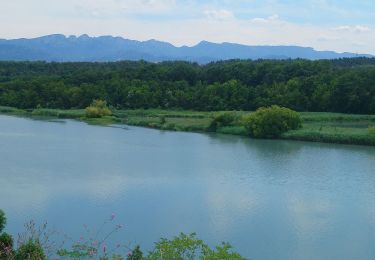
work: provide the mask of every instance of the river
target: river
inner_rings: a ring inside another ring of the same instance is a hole
[[[8,221],[6,231],[15,234],[23,230],[23,224],[31,219],[41,222],[46,220],[51,229],[60,230],[77,239],[85,233],[83,224],[95,229],[112,214],[116,215],[115,221],[125,226],[114,238],[133,245],[140,243],[143,249],[149,249],[158,238],[194,232],[211,246],[227,240],[242,254],[253,259],[375,259],[375,147],[370,147],[288,141],[260,140],[224,135],[161,131],[143,128],[122,126],[105,127],[95,126],[72,120],[44,121],[2,115],[0,119],[0,207],[7,213]]]

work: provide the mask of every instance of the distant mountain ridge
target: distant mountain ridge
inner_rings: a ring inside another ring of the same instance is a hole
[[[169,43],[155,40],[141,41],[131,40],[120,37],[107,36],[91,37],[85,34],[78,37],[74,36],[67,36],[59,34],[54,34],[31,39],[27,39],[23,38],[10,40],[0,39],[0,60],[27,61],[33,61],[37,60],[62,62],[67,61],[96,61],[100,62],[126,60],[144,60],[152,62],[156,62],[174,60],[181,60],[202,63],[207,63],[213,61],[233,59],[293,59],[298,58],[314,60],[319,59],[351,58],[355,57],[375,57],[367,54],[343,53],[339,53],[332,51],[317,51],[310,47],[288,46],[251,46],[232,43],[214,43],[203,41],[196,45],[191,47],[185,46],[177,47]]]

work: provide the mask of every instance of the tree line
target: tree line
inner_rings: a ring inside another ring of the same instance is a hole
[[[153,63],[142,61],[127,61],[104,63],[4,62],[0,62],[0,105],[27,109],[37,107],[66,109],[71,108],[86,108],[95,99],[106,100],[110,106],[120,109],[155,108],[200,110],[204,111],[225,110],[254,110],[260,107],[275,105],[286,107],[299,111],[318,111],[371,114],[375,114],[375,59],[365,58],[311,61],[307,60],[235,60],[216,62],[205,65],[185,62],[171,62]]]

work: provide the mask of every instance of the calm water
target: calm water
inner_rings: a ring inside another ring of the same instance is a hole
[[[116,213],[116,220],[125,225],[125,229],[119,235],[122,241],[140,242],[147,249],[161,236],[171,237],[181,232],[197,232],[200,237],[213,245],[221,241],[230,241],[240,253],[255,259],[375,259],[375,148],[299,142],[252,140],[230,136],[169,132],[133,127],[128,128],[91,126],[76,121],[49,122],[4,116],[0,116],[0,205],[7,213],[9,221],[7,231],[14,233],[21,232],[23,223],[31,219],[48,220],[49,226],[78,238],[84,231],[81,225],[98,226],[112,213]]]

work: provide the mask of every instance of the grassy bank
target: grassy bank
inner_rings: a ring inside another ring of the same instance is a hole
[[[241,125],[240,120],[237,120],[230,125],[226,126],[222,126],[215,129],[209,128],[213,118],[218,112],[175,111],[171,110],[152,109],[146,110],[118,110],[114,111],[113,115],[100,118],[85,118],[85,110],[81,109],[62,110],[58,109],[44,109],[24,110],[8,107],[0,107],[0,113],[7,114],[25,116],[30,116],[38,118],[68,118],[81,120],[91,124],[106,125],[116,123],[155,128],[159,129],[177,131],[210,132],[215,132],[224,134],[241,135],[247,135],[245,128]],[[287,132],[282,135],[281,139],[336,143],[349,144],[370,145],[375,146],[375,130],[371,130],[375,125],[375,115],[360,115],[331,113],[309,112],[303,112],[301,115],[303,122],[303,128]],[[238,118],[247,113],[242,111],[233,111],[232,113]]]

